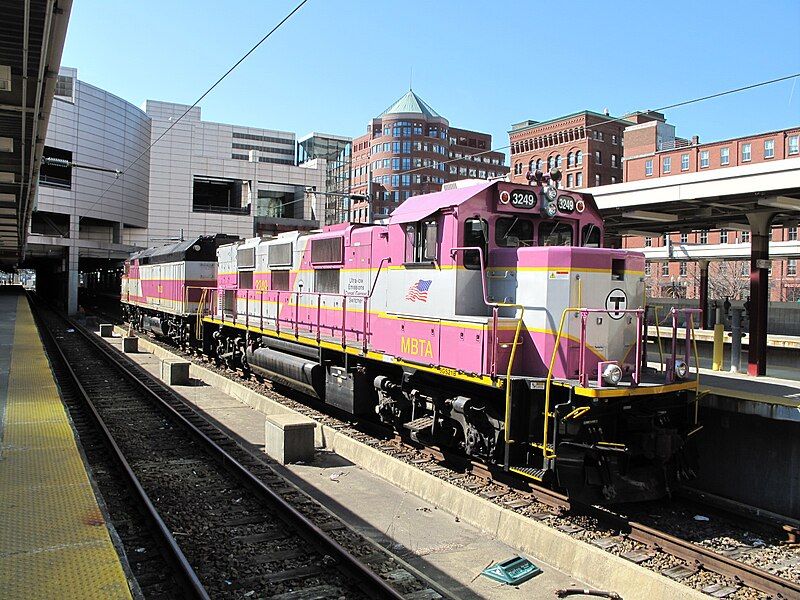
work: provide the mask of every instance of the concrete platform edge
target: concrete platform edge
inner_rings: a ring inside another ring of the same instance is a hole
[[[349,437],[331,428],[318,423],[315,429],[315,443],[317,447],[328,449],[368,471],[408,491],[513,547],[542,557],[552,566],[601,589],[614,591],[626,598],[645,598],[649,600],[670,600],[677,597],[690,598],[707,598],[703,594],[657,573],[616,556],[459,488],[419,469]],[[190,376],[216,388],[264,414],[296,413],[297,412],[238,383],[193,363],[190,367]],[[162,358],[176,355],[144,339],[140,339],[141,349]]]

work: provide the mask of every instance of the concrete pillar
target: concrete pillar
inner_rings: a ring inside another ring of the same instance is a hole
[[[79,234],[79,217],[72,215],[70,218],[70,244],[67,250],[66,271],[67,291],[67,311],[68,315],[75,315],[78,311],[79,266],[79,250],[78,246]]]
[[[751,230],[751,259],[750,282],[750,332],[748,358],[748,374],[752,376],[766,376],[767,356],[767,321],[769,294],[769,233],[775,213],[751,213],[747,215]]]
[[[699,260],[698,264],[700,271],[699,294],[699,308],[703,311],[701,318],[702,329],[709,329],[709,321],[708,284],[709,260]]]

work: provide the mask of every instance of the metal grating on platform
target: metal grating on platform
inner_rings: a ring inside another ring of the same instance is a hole
[[[126,577],[111,539],[77,446],[25,297],[1,297],[0,320],[11,320],[13,312],[17,312],[13,328],[0,328],[0,352],[11,352],[10,361],[0,361],[8,366],[5,407],[0,448],[0,588],[2,597],[16,600],[26,598],[131,598]]]

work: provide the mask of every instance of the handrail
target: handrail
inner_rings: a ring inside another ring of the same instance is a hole
[[[568,307],[563,310],[561,316],[547,375],[545,386],[544,424],[542,445],[543,459],[555,458],[555,453],[548,453],[547,444],[549,429],[550,401],[552,382],[556,356],[560,348],[560,343],[567,313],[581,313],[582,323],[580,357],[583,367],[579,366],[579,379],[582,385],[586,385],[585,373],[581,372],[581,368],[585,369],[584,356],[586,343],[585,334],[585,321],[589,313],[608,312],[608,310],[598,308]],[[643,334],[641,325],[644,309],[621,309],[616,312],[637,314],[637,326],[639,338]],[[636,369],[634,376],[634,382],[638,385],[641,366],[639,352],[641,348],[637,348]]]
[[[317,342],[321,340],[321,301],[323,296],[342,300],[342,345],[346,347],[348,300],[363,301],[363,340],[362,349],[365,354],[368,348],[368,311],[369,302],[374,295],[379,277],[387,263],[391,263],[391,257],[382,257],[368,294],[364,295],[342,293],[294,290],[245,290],[237,288],[234,289],[237,293],[241,291],[246,292],[246,326],[249,326],[250,291],[258,291],[260,300],[260,310],[259,325],[263,330],[264,312],[263,305],[265,292],[272,292],[277,293],[275,321],[276,332],[280,333],[280,325],[281,319],[280,312],[281,294],[288,294],[287,303],[291,303],[294,297],[295,316],[293,329],[295,337],[299,337],[299,313],[300,295],[306,295],[317,296]],[[190,289],[202,290],[202,294],[219,292],[219,286],[185,286],[185,293],[187,298]],[[198,304],[198,318],[202,319],[201,312],[204,307]],[[239,314],[234,306],[234,316]]]
[[[506,376],[504,432],[504,440],[507,445],[515,442],[510,437],[511,387],[511,375],[524,316],[525,307],[521,304],[496,302],[490,301],[488,297],[485,276],[485,264],[483,258],[483,250],[479,247],[455,247],[450,249],[451,257],[455,258],[456,253],[475,250],[479,253],[481,279],[484,303],[489,307],[500,308],[513,308],[520,311],[516,327],[510,356],[508,362]],[[493,321],[493,343],[495,347],[498,343],[497,334],[497,322],[496,317]],[[493,351],[496,359],[496,348],[493,347]]]

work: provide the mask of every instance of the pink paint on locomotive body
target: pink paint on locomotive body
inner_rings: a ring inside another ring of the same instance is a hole
[[[611,292],[624,295],[628,309],[640,306],[644,260],[641,254],[609,249],[569,246],[501,247],[491,234],[486,242],[486,281],[481,282],[481,271],[465,267],[464,252],[451,250],[465,246],[465,222],[469,219],[483,219],[487,231],[495,232],[499,219],[529,220],[537,232],[545,220],[535,213],[499,203],[497,193],[522,187],[496,181],[412,198],[397,207],[386,225],[365,226],[345,224],[325,228],[324,232],[265,240],[253,240],[219,249],[218,294],[233,294],[228,302],[217,301],[211,309],[215,319],[238,322],[272,332],[351,346],[409,363],[483,376],[505,376],[511,355],[519,310],[500,307],[495,322],[491,299],[525,306],[512,374],[543,378],[547,374],[563,309],[581,304],[591,308],[602,308]],[[630,323],[609,316],[595,318],[588,331],[584,358],[587,369],[596,371],[598,362],[612,358],[623,363],[630,352]],[[578,319],[570,314],[557,351],[553,374],[560,378],[575,378],[580,357]],[[590,195],[563,192],[584,202],[584,212],[559,215],[557,221],[568,226],[575,244],[594,226],[602,237],[602,221]],[[272,271],[267,263],[268,247],[292,242],[289,291],[272,290]],[[418,230],[426,220],[436,220],[436,260],[417,260]],[[240,289],[235,248],[254,247],[253,289]],[[314,242],[341,238],[341,257],[316,263],[311,255]],[[338,271],[336,291],[316,292],[324,279],[320,271]],[[484,302],[484,285],[490,298],[489,305]]]

